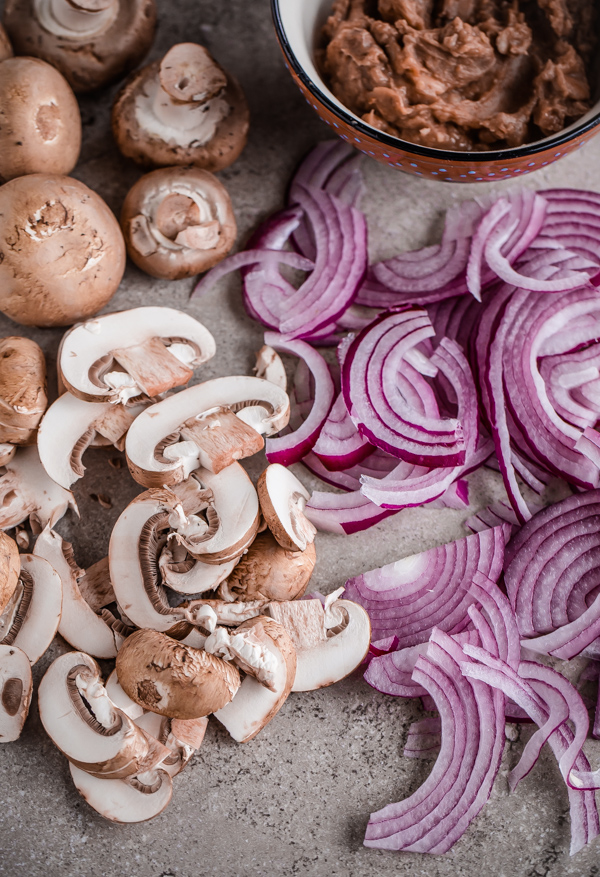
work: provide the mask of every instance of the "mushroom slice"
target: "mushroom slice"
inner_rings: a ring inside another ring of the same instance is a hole
[[[222,469],[234,460],[243,458],[257,449],[256,438],[244,429],[242,424],[246,424],[260,435],[271,435],[283,429],[289,421],[289,400],[287,394],[270,382],[249,376],[238,375],[214,379],[186,389],[151,406],[139,415],[127,434],[126,449],[128,464],[132,475],[137,482],[147,487],[169,486],[185,480],[199,466],[212,470],[213,459]],[[228,448],[226,460],[219,450],[224,443]],[[232,411],[236,413],[235,424],[229,415]],[[188,438],[181,439],[183,430]]]
[[[262,512],[268,526],[278,543],[285,549],[292,551],[304,551],[308,545],[314,541],[317,530],[304,514],[304,509],[310,497],[310,493],[293,473],[285,467],[276,463],[268,466],[258,479],[257,490]]]
[[[191,557],[183,546],[167,542],[160,553],[159,560],[159,568],[163,583],[168,587],[178,593],[186,595],[197,595],[214,590],[228,577],[238,562],[238,557],[222,564],[209,564]],[[183,556],[178,560],[179,554]]]
[[[8,605],[17,587],[20,573],[20,557],[18,547],[15,541],[9,537],[6,533],[0,531],[0,612],[3,612]]]
[[[87,569],[77,583],[80,593],[86,602],[94,612],[98,612],[105,607],[116,601],[116,596],[112,587],[112,583],[110,578],[109,561],[107,556]]]
[[[257,377],[267,380],[286,391],[287,387],[287,378],[282,359],[272,346],[264,345],[256,354],[256,362],[255,373]]]
[[[47,406],[46,383],[46,368],[44,355],[39,345],[26,337],[10,336],[0,339],[0,442],[6,443],[24,444],[30,441]]]
[[[157,739],[170,750],[170,755],[165,758],[161,764],[161,768],[168,772],[172,778],[183,770],[203,741],[208,723],[208,717],[202,717],[195,719],[174,719],[147,711],[136,720],[136,724]]]
[[[98,317],[74,327],[65,334],[61,345],[59,365],[62,380],[69,391],[80,399],[91,402],[125,402],[142,394],[153,397],[187,383],[193,375],[194,368],[207,361],[214,355],[216,348],[213,336],[198,320],[176,309],[165,307],[142,307]]]
[[[72,493],[54,481],[47,473],[40,460],[37,447],[33,446],[19,449],[14,458],[4,464],[4,471],[0,476],[0,529],[10,529],[22,523],[29,517],[34,532],[38,532],[47,525],[54,526],[64,515],[69,507],[77,512],[77,506]]]
[[[122,153],[140,164],[153,166],[194,165],[213,172],[227,167],[239,156],[246,142],[249,124],[249,112],[243,92],[236,80],[222,69],[203,46],[192,43],[182,43],[172,47],[161,60],[147,66],[130,78],[117,97],[112,112],[113,134]]]
[[[102,683],[100,669],[90,656],[82,652],[69,652],[59,657],[51,664],[40,683],[38,696],[40,717],[46,731],[59,750],[76,766],[96,776],[108,779],[121,779],[156,768],[170,752],[153,737],[137,727],[129,717],[112,703]]]
[[[63,540],[61,536],[47,526],[38,537],[34,549],[34,554],[47,560],[60,577],[63,589],[63,601],[61,618],[58,628],[59,634],[76,649],[81,649],[98,658],[114,658],[123,639],[119,632],[112,629],[102,618],[97,615],[84,599],[79,589],[78,582],[85,574],[77,565],[74,559],[71,544]]]
[[[27,655],[17,647],[13,645],[0,644],[0,743],[16,741],[19,737],[28,714],[33,688],[31,666]]]
[[[13,458],[16,452],[16,447],[14,444],[6,443],[0,443],[0,466],[6,466]]]
[[[171,801],[172,793],[172,780],[168,773],[162,768],[122,780],[114,779],[101,779],[82,770],[70,763],[71,776],[78,791],[89,805],[103,817],[115,823],[128,824],[143,822],[151,819],[163,812]]]
[[[282,601],[295,599],[303,594],[314,569],[316,558],[314,544],[309,544],[304,551],[288,551],[278,544],[270,531],[258,534],[252,544],[244,554],[228,578],[219,586],[218,596],[228,602],[264,600]]]
[[[38,450],[43,467],[51,478],[64,488],[68,488],[84,474],[85,470],[82,461],[82,456],[97,434],[103,435],[118,447],[121,439],[125,434],[136,417],[144,408],[143,404],[133,406],[115,405],[109,402],[97,403],[85,402],[69,393],[64,393],[48,409],[41,423],[38,434]]]
[[[298,663],[292,691],[315,690],[332,684],[348,676],[363,660],[370,644],[371,628],[368,614],[361,606],[351,601],[336,598],[339,591],[331,595],[324,608],[319,600],[303,600],[281,603],[270,602],[268,609],[269,614],[286,628],[296,647]]]
[[[31,663],[35,664],[48,648],[58,630],[62,607],[62,586],[60,576],[45,559],[29,554],[24,554],[20,556],[21,570],[18,584],[11,600],[0,617],[0,643],[7,645],[14,645],[26,653]]]
[[[178,719],[193,719],[205,716],[221,708],[233,698],[240,685],[239,672],[234,666],[202,650],[192,648],[174,640],[165,634],[152,630],[138,630],[123,643],[117,657],[116,669],[121,686],[132,699],[150,711]]]
[[[207,171],[192,167],[171,167],[153,171],[139,179],[126,196],[121,215],[121,225],[129,255],[140,269],[153,276],[166,279],[179,279],[193,276],[208,270],[224,258],[231,249],[235,241],[237,230],[231,199],[225,187],[216,177]]]
[[[271,654],[275,665],[272,687],[267,688],[251,675],[246,676],[233,700],[214,714],[237,742],[246,742],[252,739],[278,712],[290,692],[296,673],[296,652],[292,641],[284,627],[271,619],[261,616],[242,625],[237,631],[251,631]]]
[[[124,691],[119,683],[116,669],[113,669],[105,684],[106,693],[114,705],[135,721],[145,714],[144,708],[130,698]]]

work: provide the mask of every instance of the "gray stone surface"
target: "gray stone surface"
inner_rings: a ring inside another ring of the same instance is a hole
[[[410,874],[414,877],[475,877],[481,873],[506,877],[588,877],[600,874],[597,844],[570,859],[567,795],[552,757],[548,754],[510,798],[501,775],[488,805],[451,853],[441,858],[367,850],[361,844],[369,813],[412,793],[425,778],[432,764],[401,758],[407,727],[420,714],[418,704],[380,695],[356,677],[324,691],[292,695],[274,721],[250,744],[239,746],[212,720],[204,743],[188,769],[176,779],[172,805],[152,823],[118,827],[99,818],[74,791],[66,762],[45,735],[34,705],[20,741],[0,748],[0,874],[7,877],[130,877],[286,877],[290,875],[373,877]],[[304,152],[330,133],[303,101],[283,67],[272,28],[268,1],[159,0],[160,24],[153,59],[182,39],[202,41],[244,84],[252,110],[251,142],[238,162],[220,175],[233,197],[242,243],[258,222],[281,204],[288,178]],[[435,240],[443,209],[460,199],[504,189],[506,185],[454,187],[409,177],[365,160],[367,191],[363,205],[368,215],[372,256],[381,257]],[[250,370],[262,329],[247,318],[241,306],[238,280],[230,276],[202,300],[188,303],[191,281],[167,283],[147,277],[130,265],[110,310],[145,304],[166,304],[182,308],[204,321],[217,338],[218,354],[202,373],[206,377]],[[415,510],[388,520],[366,533],[344,538],[319,534],[313,586],[329,592],[353,574],[462,535],[463,512]],[[126,474],[107,465],[112,452],[88,452],[88,473],[76,489],[82,519],[68,518],[59,529],[74,542],[76,559],[84,567],[105,555],[111,526],[123,507],[139,491]],[[119,155],[111,139],[108,120],[112,93],[83,98],[84,146],[75,175],[98,191],[116,212],[139,171]],[[599,189],[600,138],[579,153],[525,179],[522,184],[533,187],[569,185]],[[474,509],[502,494],[496,477],[477,475],[470,479]],[[60,331],[31,331],[51,358],[56,354]],[[35,669],[36,681],[65,644],[57,641]],[[516,761],[523,742],[507,743],[503,771]],[[104,511],[90,495],[108,494],[114,507]],[[0,332],[10,335],[19,329],[2,318]],[[600,763],[598,745],[591,743],[589,752],[595,767]],[[252,472],[259,472],[263,461],[251,461]]]

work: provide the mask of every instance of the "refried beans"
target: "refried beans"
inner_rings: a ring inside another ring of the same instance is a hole
[[[336,0],[323,31],[318,61],[335,96],[367,123],[387,133],[424,146],[455,150],[481,150],[520,146],[559,131],[591,109],[590,67],[597,42],[597,17],[593,0],[438,0]]]

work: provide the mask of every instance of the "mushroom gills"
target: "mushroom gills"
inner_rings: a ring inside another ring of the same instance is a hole
[[[21,569],[19,585],[13,596],[13,605],[9,612],[9,606],[0,618],[0,641],[5,644],[14,645],[26,653],[32,665],[36,663],[50,645],[58,629],[62,610],[62,584],[59,576],[47,561],[31,554],[21,554]]]
[[[0,743],[15,742],[20,735],[28,714],[33,688],[33,683],[30,663],[26,654],[16,646],[0,644]]]

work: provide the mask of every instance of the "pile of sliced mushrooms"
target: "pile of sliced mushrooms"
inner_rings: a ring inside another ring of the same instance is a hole
[[[103,816],[115,822],[139,822],[160,814],[171,800],[173,780],[201,745],[210,714],[240,743],[249,741],[273,720],[290,692],[318,689],[346,676],[362,662],[370,642],[370,624],[365,610],[336,593],[302,600],[315,564],[314,528],[302,512],[310,495],[297,478],[281,464],[268,465],[255,486],[239,461],[263,450],[264,438],[285,428],[290,414],[283,364],[274,349],[264,348],[258,353],[256,375],[236,375],[208,380],[183,389],[198,368],[215,354],[215,341],[206,327],[190,316],[171,308],[148,307],[100,316],[71,327],[63,337],[58,356],[59,398],[47,408],[45,361],[36,343],[21,337],[3,338],[0,347],[0,718],[0,741],[18,739],[32,698],[31,666],[43,655],[57,632],[74,648],[51,663],[39,686],[39,713],[46,732],[67,759],[74,784],[88,803]],[[70,487],[85,474],[83,458],[88,447],[112,446],[125,451],[130,476],[145,489],[122,511],[111,534],[107,557],[85,571],[77,567],[72,548],[54,528],[68,509],[77,509]],[[116,659],[116,667],[104,682],[96,659]],[[29,548],[30,532],[36,537],[32,553],[18,553]]]

